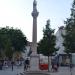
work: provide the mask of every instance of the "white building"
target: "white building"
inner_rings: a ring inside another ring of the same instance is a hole
[[[58,31],[56,33],[56,48],[60,48],[59,49],[57,52],[57,53],[59,56],[59,62],[60,64],[64,64],[65,65],[70,63],[70,58],[69,60],[70,56],[69,56],[64,52],[65,48],[63,45],[64,37],[63,39],[62,34],[65,35],[65,31],[64,26],[60,26],[62,27],[59,27]],[[73,52],[72,55],[72,63],[75,64],[75,54]]]
[[[62,33],[64,36],[65,32],[64,27],[62,25],[56,33],[56,47],[60,49],[56,52],[59,54],[64,54],[65,53],[64,50],[65,49],[63,45],[64,38],[63,40]]]

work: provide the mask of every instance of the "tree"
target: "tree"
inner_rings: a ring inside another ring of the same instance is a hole
[[[65,22],[66,25],[65,30],[64,41],[63,45],[65,46],[65,51],[67,54],[71,54],[70,59],[70,69],[71,75],[72,75],[72,70],[71,72],[72,68],[71,70],[72,66],[71,67],[72,63],[72,54],[70,53],[75,53],[75,0],[74,0],[72,6],[70,19],[69,17]]]
[[[66,20],[65,23],[66,25],[65,30],[64,41],[63,45],[65,46],[65,52],[68,53],[75,53],[75,0],[74,0],[72,6],[71,13],[71,17]]]
[[[8,31],[9,35],[10,38],[12,43],[12,48],[13,46],[14,50],[24,52],[25,48],[25,46],[27,43],[26,37],[24,36],[21,30],[17,29],[13,30],[15,29],[11,29]]]
[[[54,30],[49,27],[50,25],[50,23],[48,19],[47,22],[45,29],[43,29],[43,39],[39,41],[41,42],[38,43],[38,53],[41,53],[45,55],[45,56],[49,56],[53,54],[57,49],[55,47],[56,42],[55,44],[56,38],[54,34]]]
[[[49,56],[50,56],[55,52],[56,52],[57,49],[55,47],[56,41],[55,43],[56,39],[56,38],[54,34],[54,30],[50,28],[50,20],[47,20],[47,22],[46,26],[43,30],[43,39],[39,41],[41,42],[38,43],[38,53],[45,54],[43,55],[48,56],[48,63],[49,61]],[[48,69],[49,71],[49,68]]]
[[[25,35],[23,35],[22,31],[19,29],[15,29],[7,27],[5,28],[0,28],[0,53],[4,53],[1,55],[5,54],[4,55],[9,58],[11,57],[12,58],[13,57],[13,53],[16,52],[24,52],[26,44],[27,44],[27,41]]]

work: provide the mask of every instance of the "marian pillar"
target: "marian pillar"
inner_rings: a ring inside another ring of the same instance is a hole
[[[35,71],[37,71],[39,68],[39,57],[37,53],[37,19],[39,12],[38,14],[37,8],[37,4],[36,0],[34,0],[33,5],[32,18],[33,16],[33,31],[32,42],[32,46],[31,47],[32,53],[30,57],[30,70]]]
[[[33,20],[33,35],[32,40],[32,44],[33,48],[32,46],[32,52],[36,54],[37,52],[37,19],[38,15],[37,8],[37,4],[36,0],[34,0],[33,5],[33,10],[32,14]]]

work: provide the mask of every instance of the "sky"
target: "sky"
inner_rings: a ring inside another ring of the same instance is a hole
[[[33,10],[33,0],[0,0],[0,27],[5,27],[7,26],[15,28],[21,29],[24,34],[27,38],[28,41],[32,41],[32,31],[33,23],[33,19],[31,15],[31,14]],[[59,29],[57,28],[63,25],[64,25],[64,20],[65,22],[66,18],[70,17],[70,15],[71,11],[70,11],[72,4],[73,0],[37,0],[37,9],[39,13],[39,15],[37,19],[37,41],[40,41],[42,39],[43,35],[43,28],[45,27],[46,23],[47,20],[50,19],[50,24],[52,29],[55,29],[55,32]]]

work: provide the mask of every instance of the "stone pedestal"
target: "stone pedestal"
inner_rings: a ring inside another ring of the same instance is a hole
[[[33,53],[30,57],[30,71],[39,71],[39,55],[37,54],[33,55]]]

